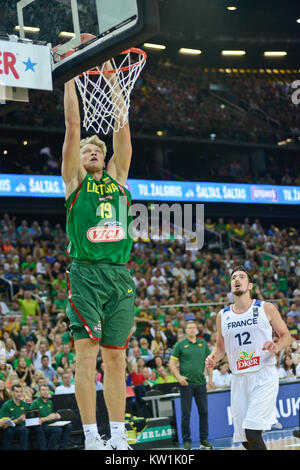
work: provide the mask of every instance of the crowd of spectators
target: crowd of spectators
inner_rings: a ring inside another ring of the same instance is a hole
[[[299,142],[300,132],[299,113],[295,113],[295,105],[292,101],[292,89],[293,78],[292,74],[258,73],[260,72],[236,73],[226,73],[225,69],[205,69],[195,66],[191,68],[166,61],[157,64],[151,63],[146,66],[136,84],[131,96],[130,119],[132,134],[142,133],[152,135],[159,131],[170,137],[189,136],[214,140],[229,140],[237,142],[276,144],[289,138]],[[199,167],[195,173],[187,168],[180,169],[181,154],[170,146],[173,160],[178,167],[175,172],[181,178],[190,180],[201,175],[202,180],[243,183],[299,185],[300,181],[299,163],[294,153],[285,152],[284,159],[277,153],[266,150],[265,169],[258,170],[251,165],[250,160],[247,164],[239,158],[243,152],[214,151],[211,147],[199,151]],[[60,132],[64,129],[63,91],[59,89],[52,93],[44,93],[40,96],[33,96],[25,108],[0,116],[0,123],[22,126],[32,125],[38,128],[55,129]],[[19,156],[17,150],[12,158],[6,158],[4,162],[6,172],[33,174],[60,175],[61,142],[58,148],[50,148],[46,145],[40,150],[21,149]],[[135,178],[144,178],[144,170],[138,168],[139,156],[136,152],[133,164],[137,164],[135,171]],[[169,170],[170,164],[165,163],[164,170]]]
[[[177,382],[168,369],[168,361],[175,343],[185,337],[185,324],[190,319],[197,321],[199,337],[204,339],[212,350],[216,340],[216,314],[225,305],[233,301],[229,289],[230,273],[234,266],[243,263],[254,279],[253,296],[273,302],[277,306],[293,337],[293,344],[278,356],[278,369],[281,380],[300,378],[300,245],[299,232],[294,228],[279,228],[275,225],[262,226],[260,220],[229,221],[206,219],[205,226],[208,241],[215,235],[222,244],[212,250],[207,242],[201,251],[185,251],[184,240],[176,240],[172,234],[166,239],[135,239],[131,256],[127,266],[133,277],[136,287],[136,309],[134,326],[127,352],[127,381],[128,391],[141,384],[150,389],[157,384]],[[74,379],[76,356],[66,314],[67,299],[65,271],[71,261],[66,252],[68,241],[65,231],[59,224],[51,226],[48,220],[29,222],[25,219],[18,221],[8,214],[4,214],[0,222],[0,282],[1,294],[0,311],[1,315],[0,338],[5,346],[5,360],[1,359],[0,370],[0,399],[5,400],[10,396],[12,384],[19,383],[23,388],[23,400],[30,402],[38,397],[41,384],[49,386],[49,394],[74,393]],[[226,357],[214,372],[213,381],[216,388],[230,386],[230,374]],[[95,388],[100,391],[103,387],[104,367],[99,353],[95,375]]]
[[[175,64],[170,61],[162,61],[158,63],[148,63],[135,85],[131,98],[130,117],[133,131],[152,134],[158,129],[164,130],[166,134],[176,136],[191,136],[199,138],[210,138],[213,133],[219,139],[247,142],[275,144],[286,138],[298,138],[300,134],[299,114],[295,112],[295,105],[292,100],[292,95],[295,90],[292,88],[293,78],[292,74],[261,73],[257,70],[250,70],[246,73],[233,73],[232,68],[228,74],[228,69],[208,69],[197,66],[188,66],[181,64]],[[64,128],[63,101],[63,92],[57,89],[56,93],[45,93],[41,96],[33,96],[29,104],[22,111],[15,111],[1,117],[1,123],[24,125],[29,122],[36,127]]]

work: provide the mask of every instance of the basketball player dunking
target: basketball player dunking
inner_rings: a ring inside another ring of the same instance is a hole
[[[106,145],[96,135],[82,140],[80,134],[80,116],[74,80],[65,83],[64,106],[66,130],[63,148],[62,174],[66,187],[67,231],[70,241],[68,252],[73,261],[67,272],[68,298],[67,314],[74,339],[76,355],[75,392],[85,437],[85,450],[128,450],[125,427],[125,409],[126,397],[125,374],[125,350],[128,343],[133,322],[134,308],[135,284],[126,267],[130,254],[133,241],[128,232],[128,228],[132,219],[127,209],[131,202],[131,195],[125,186],[129,170],[132,152],[129,123],[113,135],[113,155],[105,168]],[[96,420],[96,394],[94,381],[99,344],[101,345],[101,355],[105,365],[104,384],[104,396],[109,415],[111,438],[109,442],[104,442],[99,435]],[[111,68],[109,63],[105,66]]]
[[[222,309],[217,316],[217,340],[215,348],[206,360],[206,366],[212,368],[227,354],[232,375],[231,394],[231,408],[234,430],[233,442],[242,442],[246,450],[267,450],[262,437],[262,432],[271,429],[271,426],[277,422],[276,415],[276,401],[279,385],[275,354],[289,345],[292,340],[291,336],[279,312],[272,303],[251,299],[250,293],[253,286],[252,279],[250,275],[243,266],[238,266],[231,272],[231,291],[234,297],[234,304]],[[278,336],[278,341],[274,342],[272,338],[272,327]]]

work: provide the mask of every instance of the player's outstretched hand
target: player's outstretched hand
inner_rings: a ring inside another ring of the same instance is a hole
[[[271,341],[266,341],[268,342],[265,342],[262,349],[266,351],[268,351],[275,354],[280,351],[277,344]]]
[[[214,368],[216,365],[216,358],[215,354],[211,354],[206,358],[205,363],[206,367],[210,368]]]

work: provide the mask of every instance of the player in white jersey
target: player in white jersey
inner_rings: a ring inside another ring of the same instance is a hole
[[[250,294],[253,287],[251,275],[247,272],[243,266],[238,266],[231,272],[231,291],[234,297],[234,304],[221,310],[217,316],[217,337],[216,346],[206,360],[206,367],[213,368],[221,360],[226,352],[232,374],[231,393],[231,411],[234,429],[233,442],[242,442],[246,450],[267,450],[262,437],[262,432],[269,429],[277,422],[276,415],[276,401],[279,385],[278,374],[276,368],[276,353],[285,348],[292,342],[291,336],[279,312],[272,303],[253,299]],[[278,340],[273,342],[272,329],[277,333]]]

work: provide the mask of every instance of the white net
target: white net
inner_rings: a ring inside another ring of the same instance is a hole
[[[121,62],[118,65],[114,59],[111,60],[112,70],[107,70],[107,65],[104,64],[75,77],[75,81],[82,100],[84,114],[83,125],[86,130],[92,128],[97,133],[101,132],[107,135],[111,130],[116,132],[125,125],[128,120],[128,114],[130,106],[130,96],[136,81],[146,63],[146,53],[140,49],[132,48],[120,55]]]

